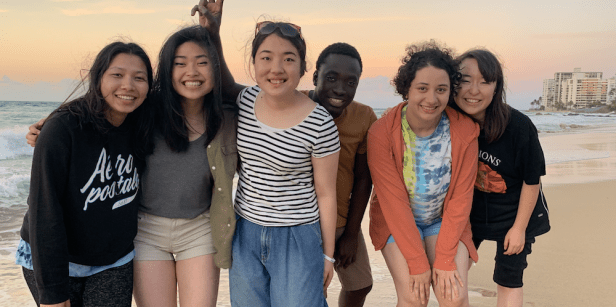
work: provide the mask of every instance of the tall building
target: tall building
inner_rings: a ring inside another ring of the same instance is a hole
[[[555,99],[555,80],[553,79],[544,79],[543,82],[543,91],[542,100],[543,104],[546,108],[548,107],[552,107],[554,103]]]
[[[556,72],[553,79],[545,79],[543,83],[543,93],[542,100],[545,107],[552,107],[559,102],[570,108],[585,108],[594,103],[608,104],[609,100],[609,95],[611,88],[616,88],[616,76],[609,79],[603,79],[603,72],[582,72],[580,68],[575,68],[573,72]]]

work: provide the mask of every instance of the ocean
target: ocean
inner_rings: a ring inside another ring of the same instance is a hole
[[[19,229],[21,225],[23,216],[27,208],[26,201],[28,195],[31,163],[33,148],[26,143],[25,137],[29,125],[46,116],[61,103],[55,102],[22,102],[0,101],[0,257],[5,258],[12,257],[19,237]],[[545,113],[539,116],[537,112],[524,112],[530,117],[541,133],[547,133],[560,132],[572,129],[599,127],[604,124],[616,124],[616,114],[590,114],[570,115],[566,113]],[[374,109],[379,117],[386,109]],[[548,163],[558,162],[549,160]]]

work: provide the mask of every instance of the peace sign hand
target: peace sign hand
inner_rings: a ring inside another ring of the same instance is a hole
[[[199,22],[201,26],[205,28],[211,33],[218,33],[220,28],[222,13],[223,4],[224,0],[200,0],[198,5],[195,5],[191,10],[191,16],[193,16],[199,11]]]

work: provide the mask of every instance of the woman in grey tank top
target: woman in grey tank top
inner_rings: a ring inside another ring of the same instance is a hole
[[[235,219],[231,199],[232,181],[237,162],[235,111],[224,110],[220,90],[220,76],[218,55],[212,45],[208,32],[198,25],[180,30],[169,37],[162,47],[155,82],[155,100],[157,111],[157,132],[154,137],[154,151],[146,160],[147,165],[142,184],[143,197],[139,215],[139,228],[135,243],[137,253],[134,268],[134,297],[138,306],[176,306],[178,294],[181,306],[216,306],[220,268],[228,268],[230,264],[230,248],[235,226]]]

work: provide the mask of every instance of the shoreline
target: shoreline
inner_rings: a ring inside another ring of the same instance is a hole
[[[552,231],[538,238],[528,259],[529,266],[525,273],[524,306],[609,306],[616,298],[612,288],[616,283],[610,279],[616,272],[611,264],[611,255],[616,252],[616,246],[610,243],[610,235],[616,233],[616,225],[610,218],[616,214],[615,197],[610,193],[616,186],[616,124],[557,133],[541,133],[540,140],[547,160],[546,175],[542,180],[544,191],[549,207]],[[14,248],[10,240],[0,236],[0,273],[3,281],[0,285],[0,306],[36,306],[23,279],[20,267],[14,264]],[[479,251],[479,262],[469,270],[469,300],[472,307],[496,306],[496,285],[492,280],[494,250],[494,242],[485,241]],[[373,288],[366,300],[365,306],[395,306],[397,299],[392,279],[380,251],[375,251],[369,236],[369,212],[368,209],[361,224],[368,249],[374,282]],[[217,306],[230,306],[228,280],[228,270],[221,270],[218,300]],[[336,307],[341,285],[335,276],[328,290],[328,304]],[[432,293],[428,306],[433,307],[439,306]],[[5,233],[14,229],[4,228]]]

